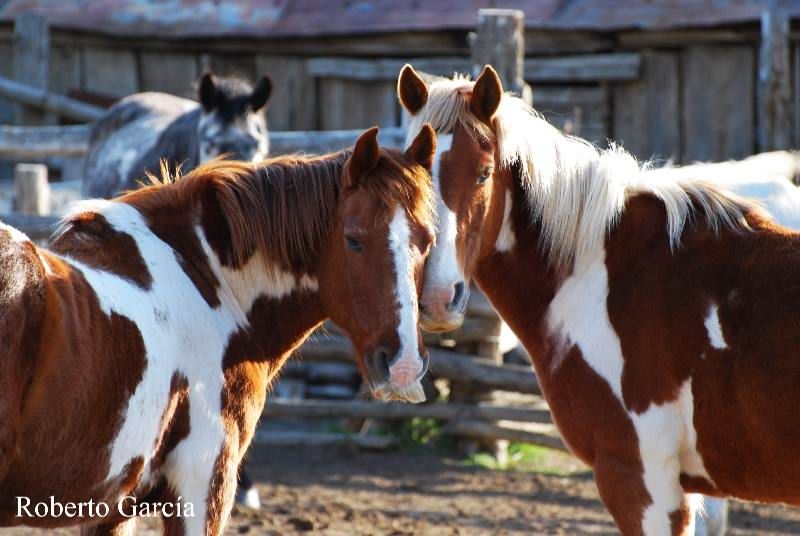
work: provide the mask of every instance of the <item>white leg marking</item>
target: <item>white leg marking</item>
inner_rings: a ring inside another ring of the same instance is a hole
[[[419,348],[417,332],[418,311],[417,296],[415,288],[410,242],[410,228],[405,210],[398,206],[396,209],[389,227],[389,245],[393,259],[396,282],[395,295],[399,306],[400,316],[398,327],[398,336],[400,343],[399,357],[390,369],[390,378],[393,384],[401,387],[413,385],[418,378],[422,371],[423,363],[419,355]]]
[[[495,249],[500,252],[507,252],[512,250],[516,243],[516,237],[511,227],[510,216],[512,205],[512,199],[511,192],[507,190],[505,197],[505,202],[503,222],[495,244]]]
[[[708,335],[710,343],[715,349],[727,349],[728,347],[724,337],[718,314],[718,309],[717,305],[712,303],[710,307],[704,322]]]

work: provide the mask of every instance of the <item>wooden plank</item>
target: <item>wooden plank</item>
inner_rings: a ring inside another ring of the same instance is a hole
[[[434,375],[465,382],[472,382],[478,386],[527,394],[541,395],[541,390],[534,372],[529,366],[489,364],[472,356],[430,347],[430,372]],[[353,349],[351,343],[343,337],[321,337],[305,344],[297,351],[302,359],[318,361],[330,361],[353,362]]]
[[[620,80],[633,80],[638,78],[641,62],[640,53],[609,53],[599,54],[533,58],[524,61],[524,79],[533,82]],[[410,63],[418,70],[434,75],[450,76],[455,72],[468,73],[472,72],[472,62],[466,58],[454,56],[437,58],[375,59],[362,59],[342,57],[330,57],[308,59],[308,71],[312,76],[367,81],[396,81],[400,68],[406,63]]]
[[[14,173],[14,200],[15,210],[23,214],[42,216],[50,214],[50,189],[48,181],[48,167],[43,164],[20,163],[15,166]]]
[[[273,91],[267,111],[269,129],[276,130],[315,130],[317,121],[315,104],[316,98],[316,82],[307,67],[308,60],[299,57],[276,55],[259,55],[255,58],[257,75],[269,74],[273,81]]]
[[[458,57],[420,58],[398,59],[387,58],[369,59],[362,59],[342,57],[324,57],[308,59],[308,73],[312,76],[324,78],[335,78],[351,80],[372,81],[395,81],[403,64],[410,63],[418,70],[430,74],[445,76],[451,76],[454,72],[467,73],[472,71],[471,62],[468,58]]]
[[[790,58],[789,31],[790,23],[788,12],[782,9],[778,0],[769,0],[761,15],[761,36],[757,88],[757,120],[757,138],[759,150],[764,151],[786,149],[792,147],[792,88]]]
[[[566,81],[609,81],[634,80],[639,77],[641,59],[639,53],[615,53],[611,54],[601,54],[557,57],[553,58],[531,58],[525,60],[525,79],[537,82]]]
[[[60,45],[62,46],[52,46],[50,50],[49,75],[48,90],[54,93],[66,95],[73,91],[80,90],[81,86],[81,52],[79,48],[72,46]]]
[[[10,213],[0,214],[0,221],[19,230],[34,240],[43,240],[49,238],[56,228],[60,220],[57,217],[32,215],[14,212]]]
[[[187,98],[196,99],[195,83],[199,77],[198,68],[198,59],[196,55],[183,53],[165,53],[143,52],[140,55],[141,77],[141,91],[155,91],[168,93]]]
[[[234,54],[218,53],[214,53],[201,55],[200,64],[203,70],[210,69],[216,74],[222,76],[242,77],[254,83],[261,73],[257,73],[255,56],[251,54]]]
[[[552,424],[549,410],[484,404],[468,405],[439,403],[429,404],[412,404],[393,402],[386,403],[358,400],[336,401],[302,400],[285,401],[271,398],[265,406],[262,415],[269,418],[343,418],[397,420],[416,418],[427,418],[446,421],[456,419],[485,420],[504,420],[545,424]]]
[[[682,116],[684,128],[682,139],[682,162],[687,163],[699,161],[715,161],[744,158],[755,151],[755,98],[754,89],[755,57],[753,48],[745,45],[694,45],[684,49],[682,57],[682,93],[683,97]]]
[[[79,156],[85,153],[88,147],[89,127],[85,125],[42,127],[20,127],[0,124],[0,157],[27,158],[43,158],[49,156]],[[363,130],[330,131],[320,132],[316,131],[270,132],[270,141],[273,154],[285,154],[299,152],[314,154],[320,154],[352,146]],[[379,144],[389,147],[401,147],[405,138],[405,132],[399,128],[382,128],[379,134]]]
[[[478,439],[505,440],[535,444],[562,451],[569,452],[561,439],[554,432],[547,432],[519,429],[492,423],[479,421],[453,420],[444,428],[443,432],[451,435],[472,437]]]
[[[280,132],[270,131],[270,150],[272,155],[288,154],[297,152],[311,154],[321,154],[353,146],[357,138],[363,133],[363,128],[348,130],[314,131],[284,131]],[[405,131],[397,127],[380,128],[378,140],[382,146],[391,147],[402,147],[405,140]]]
[[[642,52],[642,75],[640,80],[614,85],[612,92],[614,116],[612,121],[613,129],[612,138],[641,160],[651,159],[681,161],[681,133],[679,67],[680,59],[676,52]]]
[[[628,49],[681,47],[694,44],[729,43],[736,44],[749,43],[756,44],[759,39],[759,33],[747,28],[740,29],[724,28],[702,28],[693,30],[641,30],[620,32],[616,36],[617,41],[613,46]]]
[[[0,95],[30,106],[48,110],[69,118],[81,121],[93,121],[100,117],[105,111],[101,108],[86,104],[82,102],[8,79],[0,76]]]
[[[129,50],[118,48],[103,48],[89,47],[84,52],[83,90],[115,97],[123,97],[138,92],[140,87],[138,77],[138,69],[136,55]]]
[[[546,55],[592,53],[610,50],[617,46],[613,36],[599,34],[595,32],[583,31],[543,30],[539,28],[526,28],[525,33],[525,55]]]
[[[318,110],[321,130],[367,128],[375,125],[382,126],[396,126],[400,124],[400,114],[399,103],[396,96],[396,82],[392,81],[367,82],[341,79],[328,78],[319,80],[319,93]]]
[[[79,156],[85,154],[88,147],[89,129],[88,125],[39,127],[23,127],[7,125],[0,125],[0,157],[24,159],[37,159],[52,156]]]
[[[482,71],[485,65],[492,65],[498,74],[504,90],[520,95],[529,105],[532,101],[531,90],[523,77],[525,48],[524,41],[525,14],[520,10],[506,9],[479,9],[477,30],[470,36],[472,73],[475,77]]]
[[[45,92],[48,88],[49,54],[49,29],[46,18],[41,15],[30,12],[19,16],[14,20],[13,80]],[[19,102],[15,111],[15,122],[22,125],[51,124],[55,122],[55,117],[39,109],[33,108]]]
[[[10,79],[13,75],[12,48],[10,44],[0,43],[0,76]],[[0,124],[11,124],[14,120],[14,104],[10,101],[6,99],[0,99]]]
[[[574,86],[535,86],[533,90],[533,99],[535,108],[544,115],[546,119],[567,133],[579,136],[596,143],[600,146],[605,146],[610,133],[609,91],[607,86],[586,87]]]

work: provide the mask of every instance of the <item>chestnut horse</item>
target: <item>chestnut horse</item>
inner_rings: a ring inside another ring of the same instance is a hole
[[[271,381],[293,350],[327,317],[347,331],[361,357],[356,361],[376,398],[423,401],[421,382],[427,363],[417,326],[417,298],[424,260],[432,242],[432,193],[428,171],[436,148],[432,129],[424,129],[406,153],[378,148],[375,128],[362,135],[353,149],[321,157],[285,157],[257,164],[216,161],[200,167],[178,181],[155,184],[112,201],[82,202],[64,222],[49,250],[41,249],[12,227],[0,227],[0,471],[0,526],[23,524],[47,527],[84,523],[86,533],[123,533],[136,523],[118,512],[122,500],[128,513],[136,503],[178,503],[192,514],[163,520],[168,534],[222,534],[233,500],[238,465],[252,437]],[[111,505],[108,516],[29,515],[22,507],[51,501]]]
[[[441,152],[434,165],[439,214],[438,242],[427,263],[421,316],[422,328],[451,329],[464,317],[458,302],[473,277],[531,354],[542,389],[567,446],[593,469],[602,499],[624,535],[691,534],[698,493],[800,505],[800,421],[795,412],[800,403],[800,286],[800,235],[773,223],[758,207],[711,181],[670,176],[648,177],[632,157],[616,146],[602,152],[583,140],[563,135],[518,98],[503,93],[497,74],[488,66],[475,83],[459,78],[426,85],[408,65],[401,73],[398,89],[401,102],[412,115],[411,134],[428,121],[437,130]]]

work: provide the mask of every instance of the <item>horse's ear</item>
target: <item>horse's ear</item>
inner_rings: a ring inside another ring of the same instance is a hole
[[[251,107],[253,111],[257,111],[268,104],[272,89],[272,81],[269,75],[264,74],[253,90],[250,99]]]
[[[210,112],[216,108],[218,101],[218,94],[214,74],[210,71],[205,71],[201,76],[198,87],[198,98],[205,112]]]
[[[345,173],[345,186],[355,186],[376,167],[380,158],[380,150],[377,139],[379,129],[377,126],[369,129],[362,133],[356,142]]]
[[[479,77],[476,81],[474,86],[470,103],[470,109],[475,116],[485,123],[489,124],[494,116],[500,104],[503,92],[502,84],[497,73],[490,65],[486,65]]]
[[[413,68],[410,64],[406,64],[401,70],[398,80],[397,91],[399,100],[405,109],[412,115],[416,115],[428,101],[428,89],[426,84]]]
[[[406,151],[406,155],[411,159],[426,168],[429,172],[432,170],[436,149],[436,135],[434,130],[430,125],[426,123]]]

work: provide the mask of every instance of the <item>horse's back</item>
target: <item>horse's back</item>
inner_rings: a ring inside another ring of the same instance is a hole
[[[144,157],[158,142],[161,135],[170,125],[175,123],[188,113],[198,109],[198,105],[193,101],[163,93],[148,92],[137,94],[124,98],[113,106],[97,121],[93,124],[90,136],[90,145],[85,160],[83,190],[84,196],[109,198],[123,190],[135,186],[134,179],[143,177],[145,169],[141,162]]]

